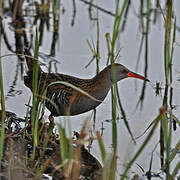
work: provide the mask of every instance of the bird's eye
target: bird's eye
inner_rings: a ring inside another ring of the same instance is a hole
[[[123,74],[127,74],[128,71],[125,69],[123,69],[122,72]]]

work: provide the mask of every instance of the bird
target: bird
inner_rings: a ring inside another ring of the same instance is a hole
[[[38,64],[38,87],[40,87],[38,93],[40,98],[43,93],[44,89],[46,89],[46,93],[45,104],[46,108],[51,112],[51,116],[55,117],[60,116],[65,116],[69,115],[72,116],[84,113],[89,111],[95,108],[101,104],[107,95],[111,88],[114,83],[126,78],[131,78],[129,77],[140,79],[145,81],[149,81],[148,79],[138,74],[133,72],[128,69],[123,65],[115,62],[112,69],[112,65],[109,65],[92,78],[88,79],[83,79],[76,77],[64,74],[54,73],[45,73]],[[32,92],[32,81],[33,63],[33,59],[29,51],[25,50],[25,56],[27,65],[29,70],[24,78],[24,83]],[[57,83],[55,82],[61,81],[69,83],[88,93],[90,95],[96,99],[96,100],[93,99],[73,88],[64,84]]]

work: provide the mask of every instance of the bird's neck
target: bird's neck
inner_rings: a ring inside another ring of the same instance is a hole
[[[111,67],[109,66],[107,67],[100,72],[92,79],[94,88],[93,87],[92,92],[91,94],[96,98],[100,100],[104,100],[104,99],[108,93],[110,89],[113,84],[112,80],[111,79]]]
[[[93,79],[94,81],[101,84],[101,81],[106,80],[106,85],[107,83],[108,87],[111,87],[115,81],[116,82],[120,80],[119,78],[118,80],[118,76],[116,74],[116,69],[114,69],[115,73],[114,75],[112,71],[111,65],[109,65],[96,75]],[[114,81],[113,79],[113,74],[115,77]]]

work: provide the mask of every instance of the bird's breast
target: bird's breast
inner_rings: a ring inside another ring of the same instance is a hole
[[[70,99],[71,103],[70,110],[71,115],[75,115],[83,113],[91,110],[95,108],[99,105],[100,105],[107,95],[109,90],[109,88],[105,88],[105,90],[104,88],[102,92],[102,89],[97,89],[97,90],[93,92],[89,92],[89,95],[93,96],[96,100],[93,99],[87,96],[80,93],[74,94]]]

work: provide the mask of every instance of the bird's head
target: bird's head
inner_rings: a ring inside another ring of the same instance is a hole
[[[147,81],[149,81],[148,79],[138,74],[131,71],[124,66],[120,64],[115,63],[113,67],[111,67],[111,81],[114,82],[113,79],[118,82],[119,81],[126,78],[130,77],[139,79]]]

